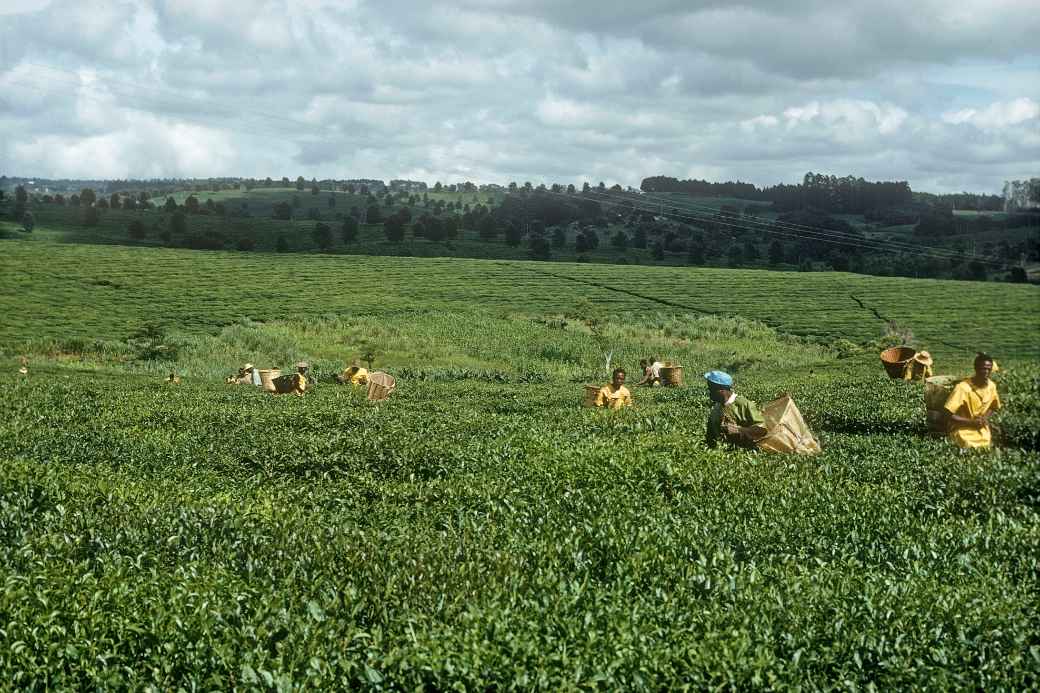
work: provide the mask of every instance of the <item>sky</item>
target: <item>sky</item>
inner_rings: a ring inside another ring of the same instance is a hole
[[[1040,176],[1040,17],[1035,0],[812,0],[723,2],[719,0],[566,0],[466,0],[438,4],[405,0],[295,0],[288,2],[2,0],[0,15],[0,173],[10,176],[107,179],[180,177],[405,178],[430,182],[606,183],[636,186],[647,176],[747,181],[760,185],[799,181],[809,171],[879,180],[908,180],[915,191],[999,193],[1004,180]]]

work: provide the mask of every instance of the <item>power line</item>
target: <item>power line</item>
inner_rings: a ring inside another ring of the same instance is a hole
[[[743,217],[744,222],[752,226],[744,228],[758,228],[769,233],[775,233],[781,228],[795,233],[806,232],[814,236],[827,235],[837,238],[844,238],[859,244],[875,247],[881,244],[894,250],[904,250],[910,252],[918,252],[924,249],[934,254],[959,257],[960,253],[943,248],[894,240],[869,239],[855,231],[849,232],[789,222],[783,222],[774,220],[768,221],[753,218]],[[671,206],[681,209],[688,209],[693,208],[694,213],[702,209],[708,212],[700,212],[719,219],[733,219],[712,208],[690,202],[685,202]]]
[[[916,246],[912,245],[896,246],[888,242],[848,236],[840,232],[814,227],[804,227],[800,229],[776,228],[749,225],[720,214],[708,214],[696,212],[679,213],[670,209],[661,215],[696,222],[708,222],[720,226],[748,231],[758,231],[786,237],[891,253],[900,252],[942,260],[969,259],[967,255],[928,246]],[[660,207],[613,193],[593,192],[581,194],[587,197],[591,194],[593,200],[618,207],[626,207],[640,212],[661,213]],[[574,195],[546,191],[550,194],[573,199]],[[1003,265],[996,261],[974,258],[981,262],[993,265]]]

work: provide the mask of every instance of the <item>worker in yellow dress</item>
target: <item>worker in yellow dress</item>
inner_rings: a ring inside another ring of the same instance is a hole
[[[368,381],[368,370],[358,364],[360,363],[355,360],[350,367],[346,368],[342,373],[336,376],[337,381],[343,384],[350,384],[354,386],[366,385]]]
[[[949,436],[953,442],[962,448],[982,448],[991,446],[992,436],[989,418],[993,412],[1002,407],[995,383],[989,378],[995,366],[991,356],[979,352],[974,361],[975,375],[957,384],[947,399],[944,408],[947,414]]]
[[[928,351],[919,351],[904,365],[903,379],[908,381],[915,380],[924,380],[933,376],[933,360]]]
[[[303,396],[308,384],[307,377],[307,373],[309,369],[309,364],[305,362],[296,363],[297,373],[292,376],[290,392],[298,396]]]
[[[624,368],[617,368],[613,371],[612,378],[612,382],[600,388],[595,400],[595,407],[614,409],[621,409],[627,406],[632,406],[633,402],[630,391],[624,385],[626,374]]]

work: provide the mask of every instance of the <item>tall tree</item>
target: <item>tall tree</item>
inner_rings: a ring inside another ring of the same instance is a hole
[[[357,240],[359,228],[357,220],[353,216],[349,215],[344,218],[342,225],[342,239],[345,245],[352,243]]]
[[[326,251],[331,248],[333,241],[332,229],[326,223],[320,222],[312,229],[312,238],[314,242],[322,251]]]

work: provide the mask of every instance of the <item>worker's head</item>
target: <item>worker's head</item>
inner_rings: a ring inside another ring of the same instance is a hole
[[[708,388],[709,399],[714,402],[721,403],[725,403],[732,394],[733,378],[727,373],[717,370],[706,372],[704,375]]]
[[[623,385],[625,381],[626,373],[623,368],[617,368],[613,371],[612,378],[612,383],[614,387],[619,387]]]
[[[306,362],[300,362],[296,364],[297,371],[301,374],[305,374],[309,368],[309,364]]]
[[[992,357],[985,353],[978,353],[974,360],[975,380],[982,384],[988,382],[990,376],[994,369],[994,362]]]

